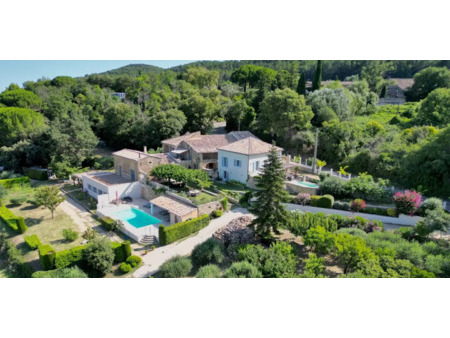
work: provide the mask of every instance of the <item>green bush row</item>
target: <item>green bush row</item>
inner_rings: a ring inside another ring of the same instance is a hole
[[[12,212],[3,205],[1,206],[0,207],[0,219],[1,219],[12,229],[20,233],[25,233],[27,229],[24,218],[15,216]]]
[[[83,258],[83,252],[87,246],[85,245],[77,246],[63,251],[57,252],[49,245],[41,245],[38,247],[39,251],[39,255],[42,269],[45,270],[61,269],[74,264],[81,262]],[[111,246],[114,251],[116,263],[123,262],[131,255],[131,247],[129,241],[122,242],[124,243],[111,242]]]
[[[29,178],[43,181],[48,180],[48,175],[46,170],[32,169],[28,169],[27,174]]]
[[[4,186],[7,189],[11,188],[15,186],[20,186],[23,184],[30,184],[30,178],[26,176],[22,176],[22,177],[6,179],[0,180],[0,185]]]
[[[174,242],[179,239],[183,238],[204,228],[208,225],[210,220],[209,215],[203,215],[199,217],[185,222],[180,222],[164,228],[163,224],[159,226],[159,241],[162,245],[166,245]]]
[[[34,234],[26,237],[24,239],[26,243],[30,249],[34,250],[38,249],[39,246],[42,245],[42,244],[38,236]]]
[[[102,225],[106,230],[111,231],[112,229],[111,225],[116,222],[116,221],[109,217],[102,217],[100,220],[100,221]]]
[[[7,235],[0,231],[0,256],[6,268],[7,273],[11,277],[26,278],[30,277],[32,272],[30,266],[25,262],[23,257],[21,253],[10,240],[7,239]]]

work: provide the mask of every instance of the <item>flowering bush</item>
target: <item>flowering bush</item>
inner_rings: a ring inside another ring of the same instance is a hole
[[[415,191],[406,190],[406,193],[398,192],[393,196],[393,201],[398,212],[410,215],[410,216],[414,215],[420,206],[423,200],[421,195]]]
[[[309,204],[311,200],[311,195],[307,193],[299,193],[296,198],[299,204],[304,205]]]
[[[356,199],[352,201],[351,202],[349,206],[350,206],[350,210],[351,210],[354,212],[358,212],[365,208],[366,208],[366,204],[364,200],[360,199]]]

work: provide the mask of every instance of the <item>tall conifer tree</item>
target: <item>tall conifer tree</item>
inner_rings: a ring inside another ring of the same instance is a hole
[[[322,78],[322,62],[323,61],[319,60],[317,62],[316,70],[315,68],[312,85],[312,90],[320,90],[321,86]]]
[[[306,82],[305,73],[301,71],[297,86],[297,93],[300,95],[306,95]]]
[[[251,209],[252,213],[257,216],[251,224],[256,227],[257,234],[264,238],[270,238],[272,229],[275,233],[278,227],[287,223],[287,212],[283,204],[288,199],[289,195],[285,189],[284,184],[284,176],[285,174],[281,160],[278,154],[278,150],[274,145],[270,152],[262,170],[262,175],[257,180],[257,185],[258,191],[254,194],[257,199]]]

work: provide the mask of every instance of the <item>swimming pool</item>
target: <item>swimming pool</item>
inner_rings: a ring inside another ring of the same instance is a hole
[[[135,208],[130,209],[116,212],[115,216],[127,222],[135,228],[140,228],[151,225],[162,223],[162,221],[140,210]]]
[[[318,188],[319,186],[317,184],[308,182],[301,181],[297,181],[298,185],[311,188]]]

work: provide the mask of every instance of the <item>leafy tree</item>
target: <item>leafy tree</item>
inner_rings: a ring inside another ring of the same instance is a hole
[[[0,146],[10,146],[19,141],[30,139],[43,133],[47,129],[45,122],[44,117],[39,113],[29,109],[21,108],[0,108]]]
[[[106,237],[97,237],[90,241],[86,248],[83,252],[83,258],[87,266],[92,272],[96,276],[103,277],[106,273],[110,272],[112,267],[115,255],[110,242]]]
[[[223,243],[213,238],[211,238],[206,241],[196,246],[193,250],[191,256],[192,262],[195,267],[200,267],[209,264],[218,264],[222,263],[225,257],[225,248]]]
[[[440,88],[436,89],[429,94],[421,104],[418,112],[417,119],[420,124],[425,125],[430,125],[438,127],[444,127],[450,124],[450,88]]]
[[[258,117],[258,123],[260,128],[266,132],[278,138],[287,139],[293,136],[298,131],[306,128],[309,124],[313,116],[313,114],[310,107],[306,105],[304,97],[299,95],[291,89],[286,88],[282,90],[278,89],[272,92],[270,92],[261,104],[261,111]]]
[[[383,61],[379,60],[368,61],[368,62],[362,69],[361,74],[361,78],[367,82],[371,91],[377,93],[375,94],[380,95],[383,87],[388,85],[389,81],[384,80],[384,76],[387,72],[392,70],[393,66],[392,62]]]
[[[192,264],[190,259],[186,257],[176,256],[170,259],[161,265],[159,269],[160,274],[164,278],[179,278],[184,277],[188,275],[192,268]]]
[[[339,121],[339,117],[338,116],[334,111],[333,109],[327,106],[323,106],[325,107],[320,107],[316,113],[314,115],[312,122],[315,126],[321,127],[325,122],[329,122],[333,120]]]
[[[185,125],[187,120],[186,117],[182,111],[175,109],[170,109],[166,111],[161,111],[157,112],[150,116],[147,123],[144,128],[145,132],[145,143],[151,147],[156,147],[160,146],[162,140],[177,136],[179,136]]]
[[[376,107],[378,100],[378,96],[374,91],[370,91],[369,84],[364,80],[360,81],[357,81],[351,84],[349,88],[351,96],[350,109],[354,115],[366,115],[371,114],[375,112],[377,107]],[[386,89],[386,86],[382,87]]]
[[[255,113],[254,108],[248,105],[245,100],[240,99],[231,104],[228,109],[225,116],[226,118],[226,130],[231,131],[249,130],[251,125],[253,124],[256,118],[256,114]]]
[[[428,210],[424,219],[417,226],[425,230],[426,233],[429,234],[435,231],[439,231],[446,232],[450,229],[450,215],[446,213],[443,209],[436,209],[434,210]]]
[[[438,88],[450,88],[450,70],[445,67],[440,68],[436,67],[429,67],[422,70],[414,75],[414,83],[410,90],[406,93],[408,98],[412,100],[420,100],[425,98],[433,91]]]
[[[54,218],[54,212],[59,205],[65,200],[65,196],[62,196],[57,186],[50,186],[46,185],[46,186],[39,187],[36,191],[35,196],[35,200],[38,205],[42,206],[51,211],[52,219]]]
[[[132,133],[133,129],[132,128],[135,121],[136,121],[139,110],[136,106],[132,106],[125,103],[116,103],[105,111],[103,122],[103,133],[104,139],[107,143],[109,145],[113,147],[123,147],[130,146],[130,142],[133,138]]]
[[[257,180],[256,185],[258,189],[254,195],[257,199],[251,209],[252,213],[256,214],[256,218],[252,221],[252,225],[256,227],[257,233],[263,237],[271,237],[270,230],[277,231],[278,227],[286,224],[287,218],[287,212],[283,204],[288,198],[288,194],[284,188],[284,169],[276,147],[272,147],[262,170],[262,174]]]
[[[344,267],[344,274],[350,272],[356,268],[358,264],[362,261],[368,260],[374,257],[372,250],[366,246],[364,239],[347,234],[341,233],[337,233],[334,238],[334,253]]]
[[[395,193],[393,197],[393,201],[398,212],[410,215],[414,215],[420,206],[422,202],[422,198],[420,194],[415,191],[406,190],[404,193],[400,192]]]
[[[297,86],[297,94],[305,96],[306,94],[306,80],[305,73],[301,71]]]
[[[324,254],[328,253],[331,249],[333,245],[334,238],[332,233],[327,231],[322,226],[316,226],[318,227],[313,227],[309,229],[304,237],[304,244],[311,248],[312,251]]]
[[[57,118],[51,125],[50,129],[51,145],[51,152],[53,156],[53,161],[68,161],[73,166],[79,166],[86,157],[90,156],[98,142],[98,140],[91,128],[89,121],[79,112],[75,111],[69,117],[61,119]]]
[[[332,109],[334,113],[338,116],[341,121],[348,120],[353,116],[350,110],[350,96],[346,90],[342,88],[333,89],[327,88],[323,88],[325,89],[317,90],[308,95],[307,102],[312,108],[313,112],[317,115],[322,108],[328,107]]]
[[[214,117],[215,113],[215,106],[213,102],[209,98],[205,98],[198,94],[193,94],[180,105],[180,110],[183,111],[187,119],[187,122],[185,126],[185,130],[192,132],[198,131],[205,132],[210,130],[213,126]]]
[[[198,271],[196,275],[196,278],[219,278],[221,274],[221,270],[220,269],[217,265],[210,264],[208,265],[202,266]]]
[[[41,108],[42,102],[41,98],[32,92],[25,89],[15,88],[11,90],[7,90],[0,94],[0,102],[7,106],[12,107],[26,108],[29,109],[38,110]]]
[[[217,71],[209,70],[203,67],[189,67],[185,72],[185,74],[183,74],[183,78],[189,83],[199,88],[206,88],[211,89],[215,87],[217,88],[219,76],[219,72]]]
[[[321,89],[322,75],[322,62],[320,59],[318,62],[317,60],[317,65],[314,71],[312,86],[312,91],[319,90]]]
[[[251,81],[252,74],[255,70],[257,66],[249,65],[244,65],[233,72],[231,76],[231,81],[238,84],[243,87],[244,93],[247,91],[247,87],[248,87]]]

